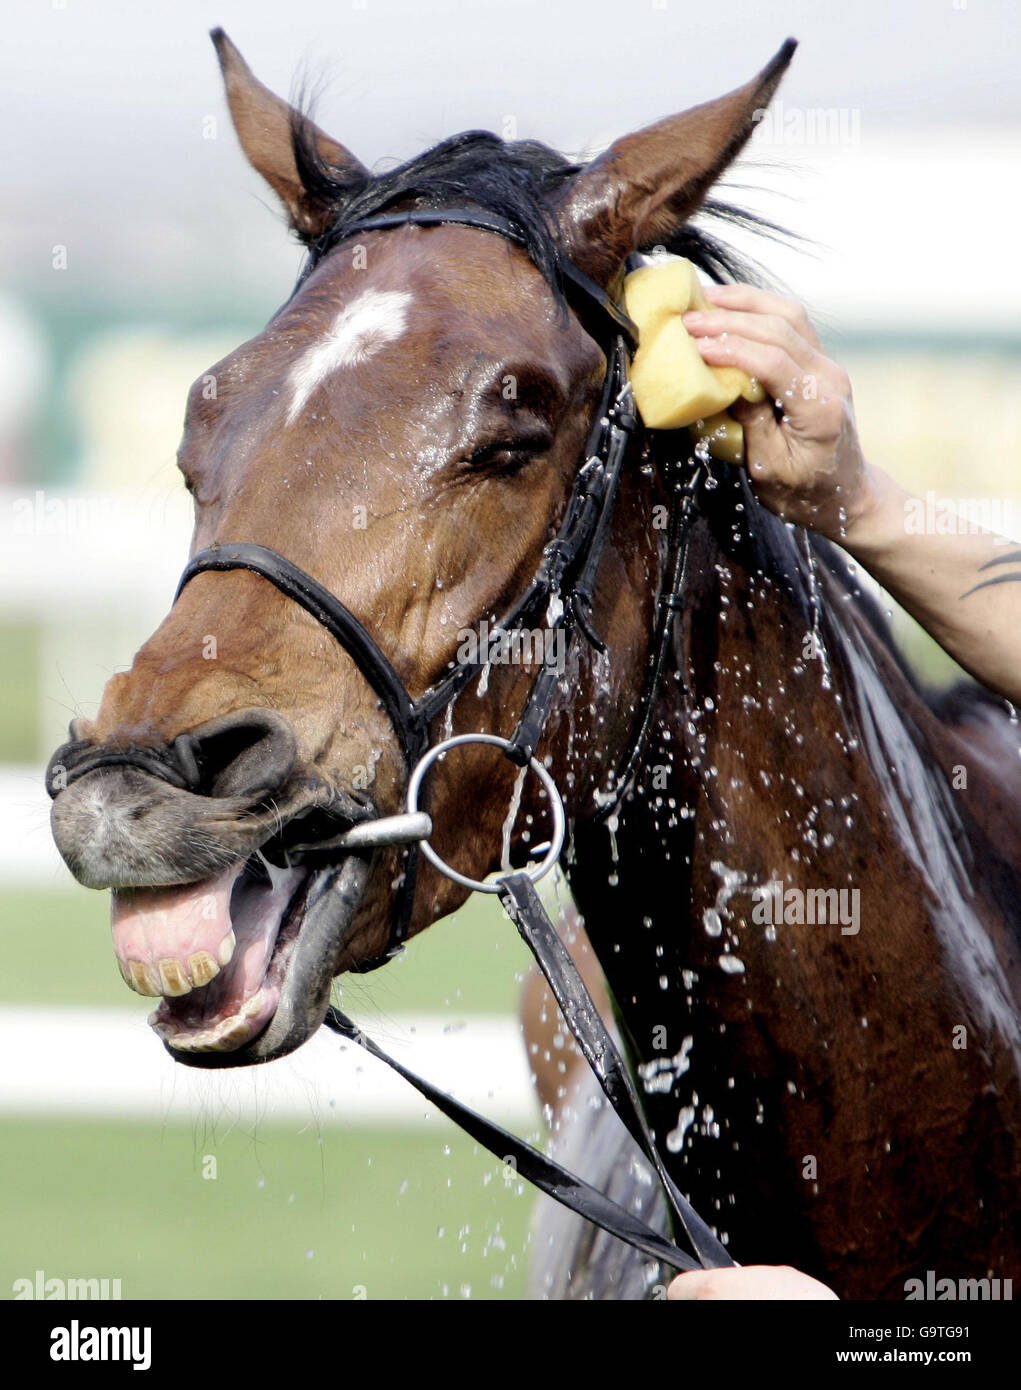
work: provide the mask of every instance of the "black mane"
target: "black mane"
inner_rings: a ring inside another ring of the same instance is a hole
[[[299,279],[299,285],[341,240],[348,224],[405,205],[434,208],[472,204],[517,223],[524,235],[526,250],[563,306],[560,270],[564,255],[549,208],[549,200],[582,166],[537,140],[506,141],[488,130],[465,131],[438,143],[389,172],[366,176],[331,166],[318,151],[311,119],[299,110],[292,124],[292,140],[298,172],[307,191],[318,203],[335,209],[335,220],[321,236],[305,239],[309,254]],[[655,244],[688,258],[714,280],[741,279],[764,283],[761,270],[701,227],[686,222]],[[738,226],[751,227],[768,235],[787,235],[775,224],[723,201],[707,200],[701,211],[706,215]],[[651,250],[652,244],[635,249]]]

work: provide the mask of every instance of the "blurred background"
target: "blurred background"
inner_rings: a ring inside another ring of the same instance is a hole
[[[460,129],[481,127],[588,155],[616,136],[733,88],[759,69],[789,33],[802,42],[778,104],[725,184],[726,195],[808,238],[798,249],[727,233],[807,303],[832,354],[849,368],[868,455],[940,508],[946,500],[1021,541],[1019,167],[1018,5],[987,0],[866,0],[842,11],[810,3],[664,0],[303,0],[177,0],[141,6],[124,0],[23,0],[6,15],[0,102],[3,154],[0,309],[0,1190],[0,1298],[23,1276],[121,1278],[123,1297],[504,1297],[521,1295],[531,1193],[372,1065],[320,1037],[295,1058],[228,1079],[176,1071],[145,1024],[148,1005],[124,990],[108,943],[107,896],[75,887],[50,843],[41,769],[75,714],[94,712],[107,676],[123,667],[166,610],[188,548],[190,507],[173,465],[187,388],[195,375],[260,328],[288,294],[300,261],[271,197],[236,148],[207,29],[222,23],[261,79],[285,96],[303,80],[319,92],[318,121],[378,171]],[[540,1134],[514,1011],[525,962],[510,924],[474,905],[413,944],[405,959],[345,991],[345,1008],[402,1058],[523,1131]],[[930,680],[949,676],[950,664],[899,614],[901,636]]]

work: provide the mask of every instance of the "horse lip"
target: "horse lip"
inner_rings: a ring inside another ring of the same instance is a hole
[[[303,919],[280,988],[280,996],[276,1011],[262,1032],[242,1047],[230,1052],[178,1052],[165,1040],[164,1047],[177,1062],[203,1069],[248,1066],[273,1060],[297,1049],[321,1026],[329,1004],[335,963],[363,896],[370,871],[369,858],[352,853],[340,865],[316,871],[306,902]]]
[[[132,764],[96,766],[52,796],[50,815],[53,836],[61,856],[78,881],[88,888],[151,887],[196,882],[222,868],[225,853],[241,859],[264,847],[281,829],[311,812],[327,812],[348,828],[375,818],[375,808],[366,799],[299,779],[279,797],[254,805],[240,797],[206,797],[162,781],[150,771]],[[131,823],[133,841],[113,840],[110,832],[133,807],[145,806],[146,823]],[[145,828],[154,824],[158,834]],[[154,842],[161,848],[157,859]]]

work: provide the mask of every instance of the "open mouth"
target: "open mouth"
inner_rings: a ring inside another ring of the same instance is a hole
[[[258,853],[203,881],[182,886],[114,889],[112,897],[112,940],[123,978],[134,991],[162,1000],[148,1021],[177,1060],[210,1066],[266,1061],[293,1049],[320,1025],[327,1006],[335,959],[362,897],[368,872],[368,859],[350,854],[338,865],[289,864],[281,867]]]

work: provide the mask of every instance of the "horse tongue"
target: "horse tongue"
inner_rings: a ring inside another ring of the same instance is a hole
[[[113,891],[111,920],[114,950],[125,982],[140,994],[152,996],[179,996],[212,980],[233,956],[235,942],[230,913],[231,892],[244,866],[240,863],[201,883],[168,887],[119,889]]]

